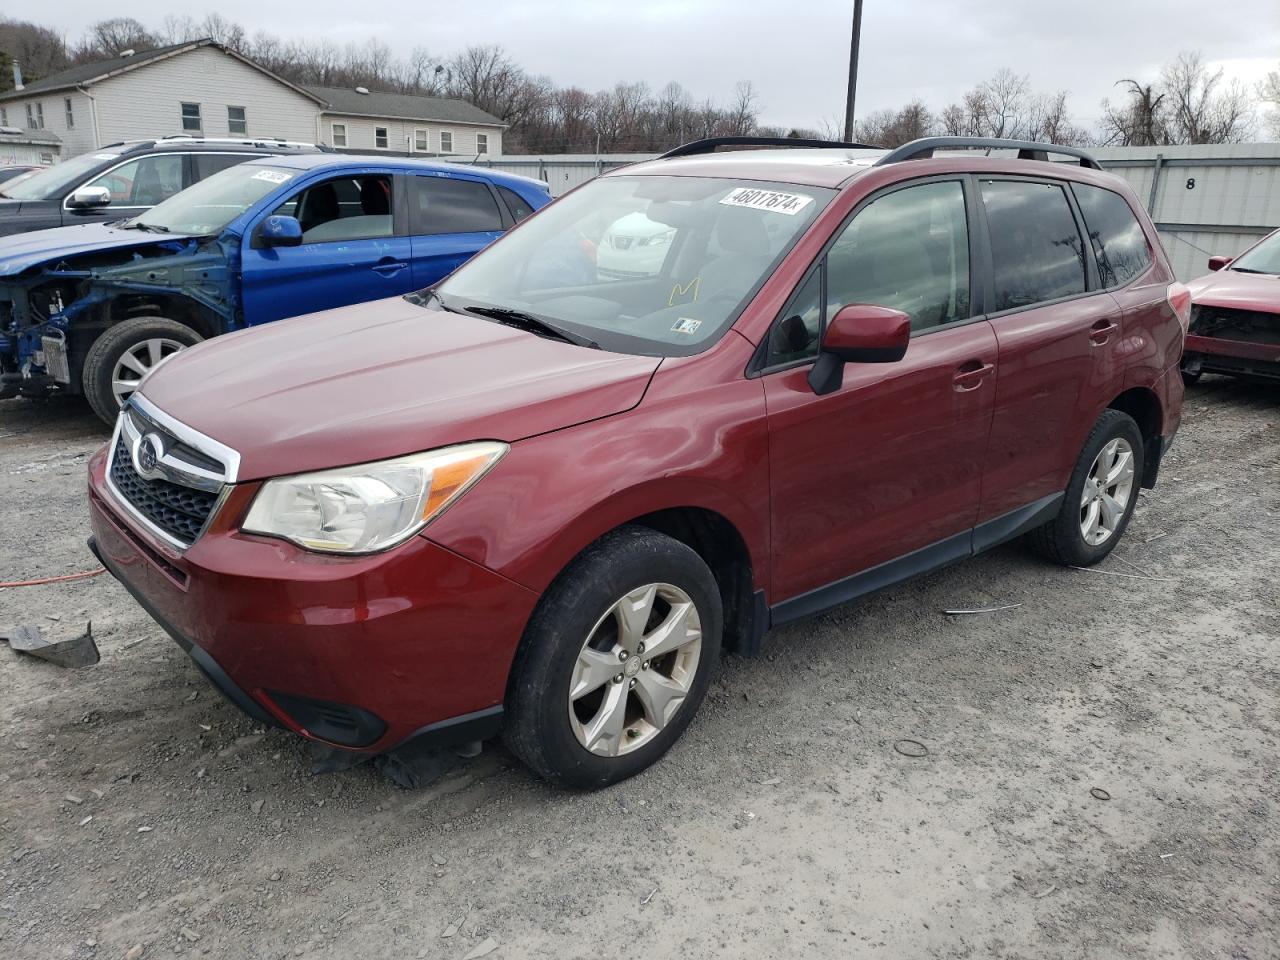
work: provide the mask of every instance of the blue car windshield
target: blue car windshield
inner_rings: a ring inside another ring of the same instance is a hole
[[[218,233],[231,221],[276,189],[294,179],[298,172],[264,164],[248,163],[231,167],[219,172],[163,201],[130,223],[141,228],[179,234],[210,235]]]
[[[454,272],[434,292],[444,309],[521,321],[515,314],[564,330],[609,351],[677,357],[699,352],[717,341],[836,192],[820,187],[719,178],[656,175],[603,177],[575,190],[532,217]]]

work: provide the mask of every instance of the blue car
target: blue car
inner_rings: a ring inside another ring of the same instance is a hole
[[[545,183],[527,178],[441,162],[326,154],[265,157],[223,170],[130,220],[50,229],[0,239],[0,397],[83,394],[98,415],[109,423],[148,370],[168,355],[208,337],[284,318],[401,294],[432,285],[501,234],[551,200]]]

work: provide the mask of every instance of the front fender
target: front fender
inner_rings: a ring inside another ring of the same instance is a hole
[[[769,522],[768,435],[762,383],[742,378],[751,345],[733,335],[731,349],[676,362],[664,361],[640,405],[631,411],[518,442],[488,475],[423,532],[429,539],[540,593],[575,556],[605,533],[649,513],[683,506],[719,513],[737,529],[750,554],[755,589],[768,589]]]

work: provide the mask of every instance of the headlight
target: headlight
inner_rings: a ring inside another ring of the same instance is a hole
[[[285,538],[309,550],[349,554],[370,553],[390,548],[412,536],[488,471],[508,450],[506,443],[488,441],[465,444],[384,461],[269,480],[256,496],[242,527],[243,531]]]

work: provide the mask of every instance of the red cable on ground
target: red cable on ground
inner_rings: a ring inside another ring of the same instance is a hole
[[[20,581],[0,582],[0,588],[23,587],[90,578],[105,572],[105,567],[100,567],[94,570],[59,576],[33,579]]]

